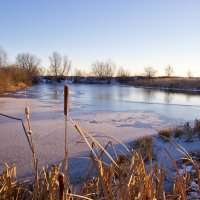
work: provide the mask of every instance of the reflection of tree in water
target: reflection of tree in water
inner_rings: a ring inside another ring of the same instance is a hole
[[[117,95],[120,100],[129,99],[130,95],[131,95],[131,91],[127,88],[126,90],[120,89],[117,91]]]
[[[155,91],[154,91],[151,89],[145,89],[144,92],[144,100],[147,101],[151,101],[155,99]]]
[[[111,98],[111,96],[112,92],[105,91],[105,92],[100,91],[98,94],[98,99],[103,100],[107,99],[106,100],[112,99]],[[95,93],[95,95],[96,95],[96,94]]]
[[[173,96],[172,98],[172,93],[170,92],[165,92],[164,95],[164,99],[165,103],[169,104],[170,103],[172,102]]]
[[[53,92],[52,99],[57,99],[55,100],[60,99],[61,96],[62,98],[63,92],[64,91],[58,90],[54,90],[53,89],[52,94]]]

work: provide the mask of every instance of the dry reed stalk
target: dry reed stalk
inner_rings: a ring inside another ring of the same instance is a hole
[[[198,181],[198,188],[200,194],[200,171],[199,166],[196,162],[196,160],[195,162],[187,151],[186,149],[185,149],[181,146],[172,140],[169,139],[164,137],[165,136],[161,136],[163,137],[167,140],[171,142],[171,143],[176,149],[178,151],[184,156],[186,157],[183,159],[187,159],[193,166],[196,172]]]
[[[68,116],[69,112],[69,87],[70,86],[66,85],[64,87],[64,115],[67,116]]]
[[[112,157],[110,155],[104,148],[100,143],[100,142],[96,140],[93,136],[86,131],[84,130],[82,131],[80,126],[77,124],[75,124],[75,127],[78,131],[84,138],[85,142],[87,140],[85,140],[86,138],[83,133],[84,133],[88,136],[89,136],[90,139],[98,146],[102,149],[112,162],[116,167],[119,167]],[[91,147],[93,153],[95,154],[93,155],[96,155],[93,150]],[[98,157],[96,156],[95,156],[96,158]],[[88,145],[88,140],[87,143]]]
[[[33,145],[32,132],[30,124],[30,111],[29,107],[25,107],[25,114],[27,122],[28,128],[28,132],[30,140],[32,154],[34,165],[35,178],[36,188],[35,192],[37,193],[39,191],[37,191],[39,187],[38,176],[38,161],[36,157],[34,143]]]
[[[67,123],[67,119],[69,112],[69,87],[70,86],[66,85],[64,87],[64,107],[65,123],[65,192],[64,199],[66,200],[67,196],[67,187],[68,189],[69,185],[67,185],[69,181],[68,178],[68,149],[67,134],[67,129],[68,125]]]

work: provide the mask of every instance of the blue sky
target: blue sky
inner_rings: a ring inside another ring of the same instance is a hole
[[[158,71],[160,75],[164,75],[164,70],[169,63],[174,67],[176,75],[186,75],[187,71],[191,70],[194,76],[200,76],[200,0],[94,0],[73,0],[69,1],[65,0],[0,0],[0,46],[6,50],[11,61],[14,61],[17,54],[24,52],[29,52],[36,55],[42,59],[42,65],[48,68],[49,62],[48,58],[54,50],[62,54],[67,54],[72,61],[73,67],[89,71],[92,62],[103,59],[104,60],[109,59],[114,60],[118,67],[122,66],[131,71],[133,75],[143,72],[144,67],[151,66],[155,67]]]

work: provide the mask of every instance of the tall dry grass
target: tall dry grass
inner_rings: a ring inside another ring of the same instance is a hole
[[[28,74],[27,71],[16,66],[7,66],[9,67],[1,68],[0,69],[0,94],[1,94],[5,92],[11,92],[24,87],[31,85],[32,80],[30,79]]]

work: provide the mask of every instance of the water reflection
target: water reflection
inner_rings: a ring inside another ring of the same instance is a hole
[[[170,104],[172,102],[173,98],[173,96],[171,92],[165,92],[164,95],[164,99],[165,103]]]
[[[155,91],[151,89],[146,89],[143,91],[144,97],[144,101],[147,102],[153,102],[155,99]]]
[[[63,91],[61,91],[56,89],[52,91],[52,95],[53,93],[52,98],[53,99],[57,100],[60,99],[61,95],[63,95]]]
[[[125,91],[122,86],[121,89],[117,90],[117,96],[119,100],[128,100],[131,96],[132,95],[131,92],[130,88],[127,88]]]
[[[150,89],[137,88],[129,86],[109,85],[97,85],[72,84],[70,87],[70,98],[74,101],[79,102],[79,104],[86,103],[89,105],[96,105],[101,102],[108,103],[109,101],[111,108],[115,105],[120,104],[117,106],[121,107],[120,102],[134,102],[142,103],[140,102],[147,103],[162,104],[185,105],[191,105],[200,106],[200,95],[196,94],[185,94],[176,92],[166,91],[162,91]],[[25,93],[27,98],[33,98],[45,100],[58,100],[63,101],[63,92],[64,84],[40,84],[42,85],[37,85],[27,89],[26,91],[22,91],[15,93],[6,95],[16,98],[25,98]]]

